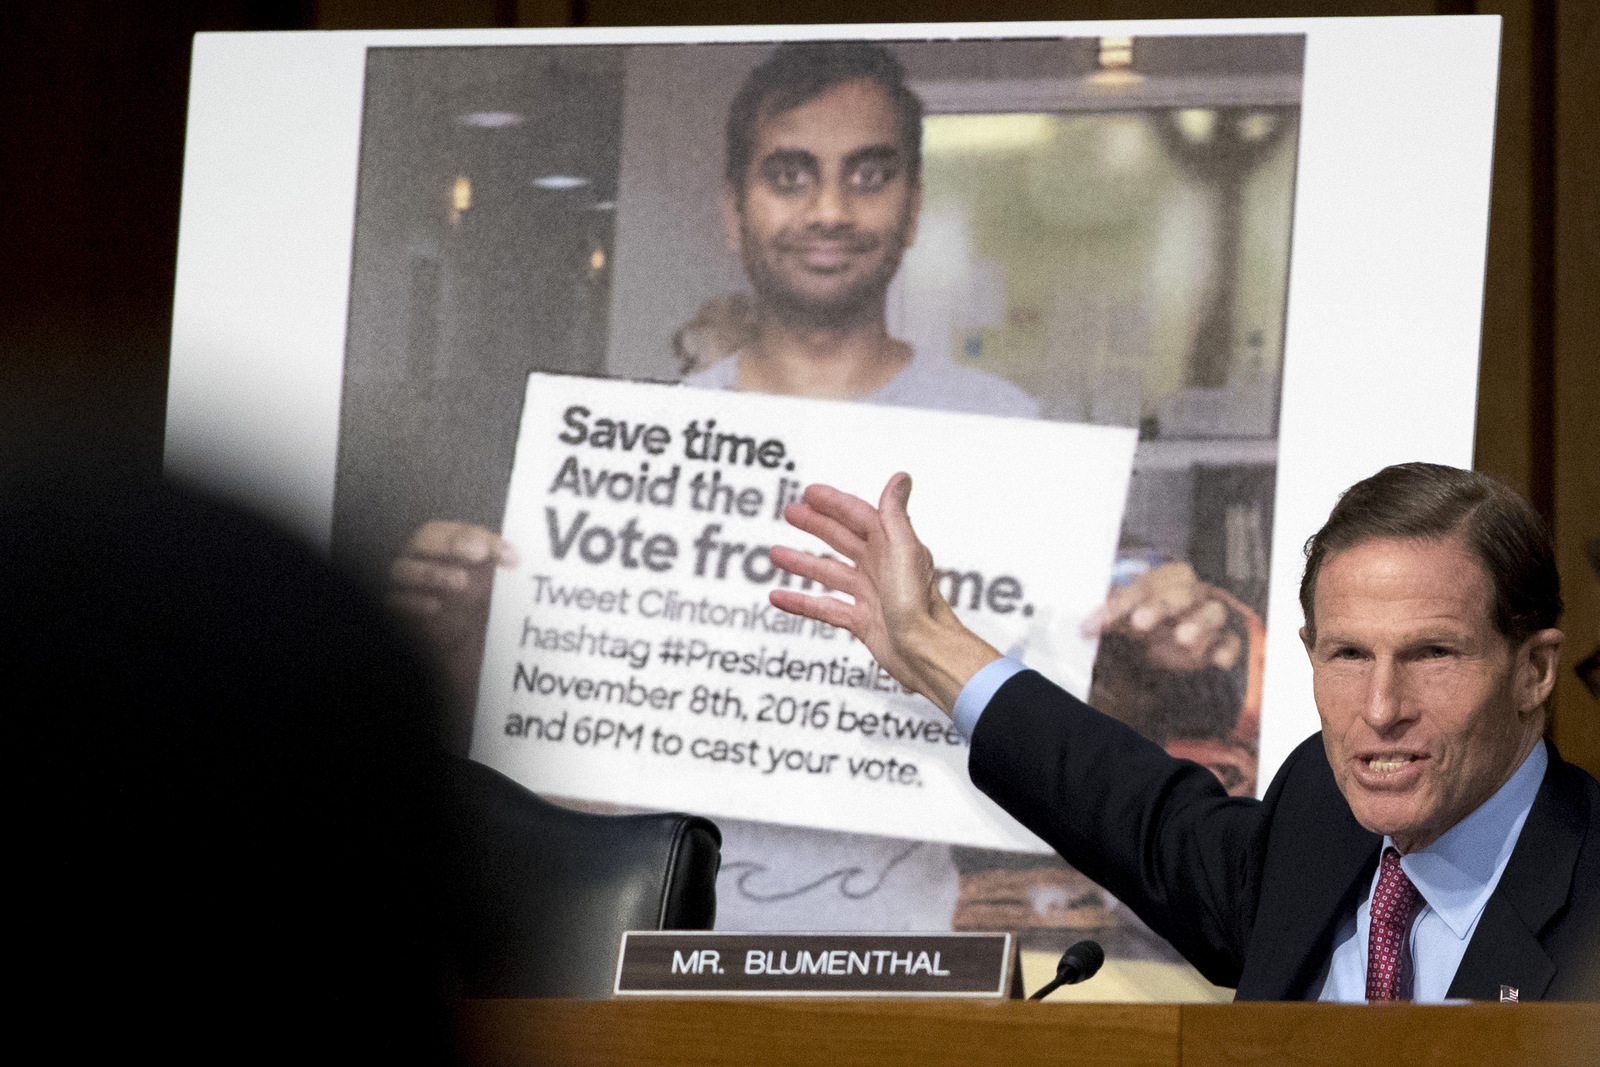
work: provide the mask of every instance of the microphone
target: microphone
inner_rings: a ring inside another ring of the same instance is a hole
[[[1073,945],[1064,953],[1058,965],[1055,979],[1030,996],[1029,1000],[1039,1000],[1063,985],[1079,983],[1093,976],[1104,963],[1105,955],[1102,946],[1093,940],[1084,940]]]

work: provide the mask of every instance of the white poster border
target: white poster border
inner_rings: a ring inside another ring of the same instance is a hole
[[[1304,33],[1307,41],[1287,322],[1259,778],[1262,789],[1290,749],[1318,728],[1306,659],[1298,647],[1300,550],[1344,487],[1390,462],[1421,460],[1471,465],[1500,25],[1495,15],[1391,18],[1124,21],[540,30],[371,31],[197,35],[193,56],[167,413],[166,469],[266,512],[324,547],[330,537],[352,248],[366,49],[376,46],[646,44],[846,38],[892,40]]]

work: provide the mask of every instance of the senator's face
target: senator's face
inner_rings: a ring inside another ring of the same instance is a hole
[[[1561,632],[1547,629],[1515,647],[1490,622],[1491,585],[1481,562],[1457,539],[1418,541],[1386,538],[1365,541],[1325,559],[1314,591],[1315,642],[1308,645],[1325,748],[1338,784],[1359,822],[1370,831],[1390,835],[1404,852],[1424,848],[1488,799],[1510,776],[1539,739],[1543,726],[1542,704],[1553,682]]]
[[[899,140],[895,109],[888,95],[869,79],[844,83],[791,110],[762,116],[742,192],[729,189],[724,206],[730,246],[739,253],[748,276],[763,304],[779,315],[813,327],[841,328],[884,315],[884,294],[915,231],[921,193],[909,178],[905,151]]]

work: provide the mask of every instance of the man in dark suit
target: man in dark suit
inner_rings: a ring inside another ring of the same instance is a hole
[[[970,771],[975,783],[1072,863],[1123,899],[1213,982],[1236,986],[1240,999],[1600,999],[1600,785],[1542,741],[1559,654],[1561,600],[1551,541],[1537,515],[1511,491],[1482,475],[1427,463],[1390,467],[1350,489],[1309,544],[1301,598],[1322,734],[1307,740],[1284,763],[1262,801],[1230,797],[1199,766],[1181,761],[1011,661],[960,625],[932,581],[932,557],[916,538],[905,511],[910,478],[897,474],[876,507],[827,487],[812,487],[787,517],[855,564],[774,548],[778,565],[851,595],[853,602],[774,591],[778,607],[851,629],[902,684],[930,698],[973,738]]]

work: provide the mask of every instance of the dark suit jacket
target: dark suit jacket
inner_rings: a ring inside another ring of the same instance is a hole
[[[1341,920],[1352,913],[1376,866],[1381,837],[1360,827],[1337,788],[1319,734],[1307,740],[1285,761],[1262,800],[1229,797],[1208,770],[1172,756],[1124,725],[1091,709],[1031,670],[1008,680],[984,711],[972,738],[970,774],[977,785],[1072,864],[1118,897],[1216,984],[1236,987],[1239,1000],[1304,999],[1320,989]],[[1497,1000],[1500,985],[1516,986],[1522,999],[1600,999],[1600,785],[1584,771],[1562,761],[1551,747],[1550,766],[1508,865],[1492,894],[1448,993],[1450,997]]]

